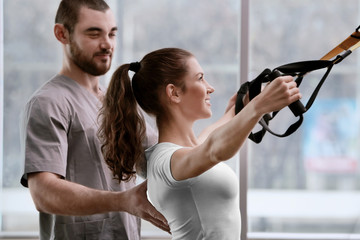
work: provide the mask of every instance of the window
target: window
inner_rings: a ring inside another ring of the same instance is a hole
[[[127,62],[138,61],[148,52],[159,48],[168,47],[178,47],[186,49],[194,53],[205,72],[205,78],[215,89],[215,93],[212,94],[211,99],[213,114],[213,118],[200,121],[195,125],[195,130],[199,132],[205,124],[209,124],[212,120],[220,118],[224,112],[225,108],[230,97],[235,93],[233,90],[238,88],[239,55],[238,46],[238,34],[239,2],[232,0],[207,0],[193,1],[189,0],[177,1],[162,0],[152,1],[143,0],[137,1],[132,1],[123,1],[121,6],[118,7],[118,16],[122,16],[122,25],[120,28],[122,31],[122,43],[118,46],[118,51],[120,58],[119,62]],[[145,235],[167,235],[159,231],[144,221],[142,230]],[[238,162],[235,158],[228,162],[234,169],[238,170]]]
[[[304,121],[301,127],[292,135],[286,138],[277,138],[268,133],[260,144],[249,143],[248,154],[249,175],[248,188],[248,229],[251,237],[258,233],[295,233],[336,234],[333,236],[346,236],[347,240],[351,234],[360,234],[359,219],[360,215],[359,200],[359,125],[359,52],[355,52],[346,59],[334,67],[310,110],[304,114]],[[249,34],[250,42],[250,74],[252,79],[266,67],[272,69],[285,63],[319,59],[350,35],[359,25],[360,1],[316,0],[291,1],[281,0],[266,1],[262,0],[252,0],[250,4]],[[303,94],[302,102],[305,104],[314,90],[324,71],[317,71],[305,77],[300,87]],[[269,127],[282,134],[290,124],[298,120],[293,115],[286,113],[275,118]]]
[[[180,47],[191,51],[196,55],[205,72],[205,78],[216,90],[212,97],[213,113],[213,119],[219,118],[223,113],[230,97],[238,85],[238,28],[239,2],[234,0],[227,0],[173,1],[163,0],[149,1],[114,0],[108,1],[116,16],[119,27],[117,48],[111,72],[122,63],[135,61],[139,61],[147,52],[164,47]],[[6,236],[37,235],[38,227],[37,214],[28,190],[22,187],[19,182],[22,172],[22,159],[20,155],[19,136],[19,114],[26,101],[38,87],[59,71],[61,64],[62,51],[61,46],[53,35],[53,27],[55,15],[59,1],[35,0],[30,1],[12,0],[2,0],[4,25],[4,107],[4,113],[2,118],[4,123],[2,164],[3,170],[1,189],[2,209],[0,216],[2,222],[1,229],[1,235]],[[166,236],[162,231],[157,229],[150,224],[143,222],[143,236],[159,235]],[[205,120],[197,124],[196,129],[200,131],[201,125],[212,120]],[[237,169],[237,162],[234,158],[229,164]],[[111,74],[107,74],[102,81],[106,84]]]
[[[4,105],[2,110],[1,117],[3,124],[3,131],[1,135],[1,148],[3,149],[0,159],[2,167],[1,183],[0,187],[1,193],[1,211],[0,215],[1,227],[1,235],[32,235],[37,234],[38,225],[37,212],[33,204],[28,190],[20,186],[20,179],[23,167],[20,154],[19,129],[19,116],[25,102],[38,87],[55,73],[57,72],[61,63],[61,47],[57,46],[55,38],[51,36],[57,2],[51,3],[47,1],[6,1],[1,1],[2,14],[0,19],[4,27],[1,27],[1,31],[4,41],[0,43],[3,48],[1,56],[4,60],[1,70],[1,75],[4,80],[0,85],[4,90],[2,97]],[[46,10],[42,9],[46,5]]]

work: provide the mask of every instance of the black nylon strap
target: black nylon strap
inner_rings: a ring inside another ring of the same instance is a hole
[[[299,87],[304,76],[311,71],[318,70],[323,68],[327,68],[327,70],[318,84],[307,103],[305,112],[310,108],[314,101],[322,85],[326,79],[332,69],[333,65],[337,63],[335,60],[331,61],[325,60],[315,60],[311,61],[305,61],[292,63],[280,66],[275,69],[280,71],[286,75],[296,76],[297,77],[296,81]],[[273,72],[269,69],[265,69],[259,76],[252,81],[244,83],[240,88],[238,92],[235,109],[236,115],[244,107],[243,103],[243,99],[249,91],[249,99],[250,101],[255,97],[261,92],[261,87],[262,83],[272,81],[266,77]],[[286,137],[290,135],[296,131],[301,125],[303,121],[303,116],[304,115],[300,114],[298,120],[294,123],[289,126],[285,133],[281,134],[273,132],[269,127],[269,122],[276,116],[279,111],[277,111],[270,114],[266,114],[259,122],[263,129],[255,133],[251,132],[248,138],[256,143],[260,143],[263,137],[267,131],[272,134],[278,137]]]
[[[289,105],[290,110],[291,109],[295,116],[299,116],[298,121],[294,123],[287,129],[285,133],[281,134],[274,133],[268,126],[270,121],[277,115],[278,111],[271,114],[265,114],[259,122],[259,123],[263,128],[259,131],[255,133],[250,133],[249,138],[259,144],[267,131],[276,136],[280,137],[284,137],[288,136],[297,130],[303,122],[303,114],[312,106],[319,91],[328,76],[334,65],[339,63],[356,49],[360,46],[360,25],[350,36],[319,60],[297,62],[283,65],[276,68],[272,72],[270,69],[266,69],[256,78],[250,82],[242,84],[237,94],[235,109],[236,115],[244,106],[243,99],[249,91],[249,99],[250,101],[260,93],[262,83],[272,81],[271,75],[275,71],[279,71],[286,75],[296,76],[295,81],[299,87],[303,79],[306,74],[312,71],[327,68],[327,70],[321,79],[308,101],[305,108],[299,100]],[[330,59],[336,56],[335,60],[330,60]]]

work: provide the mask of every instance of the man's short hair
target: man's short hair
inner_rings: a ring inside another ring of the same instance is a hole
[[[86,7],[95,10],[104,12],[109,9],[109,7],[107,3],[103,0],[62,0],[57,11],[55,19],[55,23],[59,23],[64,25],[65,27],[69,32],[69,33],[73,33],[76,23],[77,25],[79,12],[81,8],[82,7]]]

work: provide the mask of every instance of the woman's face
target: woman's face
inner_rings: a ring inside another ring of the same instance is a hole
[[[207,118],[211,117],[212,113],[211,109],[210,96],[211,93],[214,92],[214,88],[205,80],[203,70],[198,62],[195,57],[190,57],[187,62],[188,73],[186,75],[184,79],[185,83],[185,90],[181,94],[181,102],[183,114],[185,114],[192,120]]]

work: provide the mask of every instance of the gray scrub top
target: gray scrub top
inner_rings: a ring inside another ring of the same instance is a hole
[[[112,179],[112,174],[106,165],[101,154],[100,145],[97,135],[98,126],[97,121],[100,102],[96,97],[72,79],[61,75],[56,75],[39,89],[31,98],[24,109],[22,127],[22,150],[25,161],[24,174],[21,179],[21,184],[27,188],[27,173],[48,171],[60,175],[65,179],[91,188],[104,190],[119,191],[127,190],[135,185],[134,181],[119,183]],[[124,212],[114,212],[87,216],[63,216],[40,213],[40,239],[100,239],[135,240],[140,239],[140,219]]]

